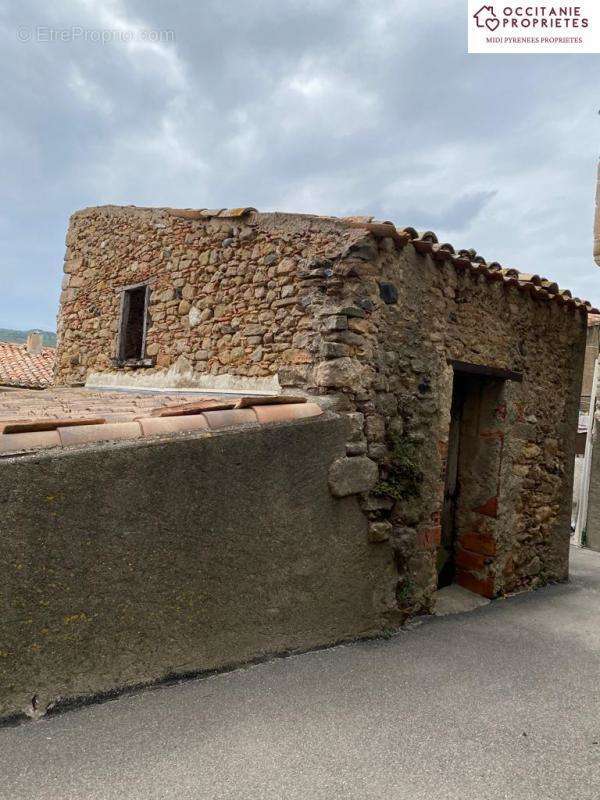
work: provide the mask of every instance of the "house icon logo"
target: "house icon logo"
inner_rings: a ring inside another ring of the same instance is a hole
[[[493,32],[498,28],[500,21],[496,16],[494,9],[492,5],[483,5],[478,11],[473,14],[476,24],[478,28],[487,28]]]

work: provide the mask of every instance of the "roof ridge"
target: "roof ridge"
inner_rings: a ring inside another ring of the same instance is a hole
[[[200,208],[184,208],[105,205],[85,208],[75,212],[73,216],[101,208],[110,209],[150,211],[162,211],[174,217],[191,220],[197,220],[217,218],[228,219],[243,218],[249,214],[270,214],[287,213],[291,216],[306,217],[339,222],[347,227],[362,228],[379,238],[391,237],[402,246],[410,242],[421,255],[431,255],[437,262],[451,261],[459,268],[470,268],[489,277],[494,281],[503,281],[508,285],[513,283],[539,298],[556,300],[590,313],[600,313],[590,302],[574,298],[569,290],[561,290],[557,283],[536,274],[521,272],[513,268],[505,268],[498,262],[489,262],[473,248],[456,250],[450,243],[440,244],[437,235],[432,231],[418,231],[412,227],[397,228],[394,222],[378,220],[370,215],[355,215],[339,216],[282,212],[261,212],[253,207],[219,208],[214,209]]]
[[[392,222],[379,222],[372,219],[368,222],[354,221],[358,218],[340,218],[352,227],[363,227],[375,236],[383,237],[388,236],[412,245],[420,255],[429,255],[436,261],[441,262],[450,261],[461,270],[467,268],[484,275],[492,281],[502,281],[507,285],[515,285],[522,290],[529,291],[531,295],[546,300],[555,300],[591,314],[600,314],[589,301],[574,298],[568,289],[561,290],[557,283],[536,274],[521,272],[514,268],[503,268],[498,261],[489,262],[473,248],[456,250],[450,243],[440,244],[437,235],[432,231],[418,232],[415,228],[409,227],[398,229]]]

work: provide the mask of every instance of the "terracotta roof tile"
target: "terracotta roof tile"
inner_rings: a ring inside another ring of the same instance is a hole
[[[38,355],[29,354],[25,344],[6,342],[0,342],[0,385],[31,388],[46,388],[52,384],[56,350],[50,347],[43,347]]]
[[[422,255],[430,255],[437,261],[450,261],[460,268],[469,268],[473,271],[483,274],[490,280],[503,280],[508,285],[515,285],[530,293],[532,297],[541,300],[556,300],[560,302],[568,301],[570,305],[577,309],[595,314],[600,313],[588,301],[583,301],[578,298],[571,298],[571,293],[567,290],[561,290],[557,284],[549,279],[532,274],[522,273],[513,268],[502,268],[498,262],[489,263],[473,249],[462,249],[455,253],[451,245],[439,245],[435,233],[428,231],[420,234],[413,228],[405,228],[399,231],[400,236],[405,235],[418,253]],[[361,227],[369,228],[371,226],[365,225]]]
[[[171,208],[167,210],[170,215],[188,219],[204,219],[213,217],[228,218],[235,218],[242,217],[251,212],[256,212],[257,209],[250,207],[238,207],[240,208],[204,209],[183,209]]]
[[[538,275],[531,275],[512,268],[506,270],[496,261],[489,262],[472,248],[455,251],[453,246],[448,243],[440,245],[436,234],[432,231],[417,232],[416,228],[407,227],[399,229],[391,222],[377,222],[371,217],[341,217],[340,221],[352,228],[363,228],[375,236],[382,237],[389,236],[401,243],[410,243],[420,255],[431,255],[434,260],[440,262],[451,261],[459,268],[469,267],[475,272],[481,273],[491,280],[504,280],[507,285],[522,286],[526,292],[533,286],[532,295],[541,300],[555,299],[559,302],[571,299],[571,293],[567,290],[561,290],[556,283]],[[592,313],[600,313],[589,302],[574,298],[570,304],[575,308]]]
[[[293,403],[304,403],[306,398],[282,395],[270,395],[254,396],[243,396],[238,399],[222,397],[204,397],[200,400],[174,405],[168,404],[151,411],[151,416],[166,417],[195,414],[211,410],[219,410],[242,409],[258,405],[288,404]]]
[[[142,395],[133,393],[101,392],[82,389],[57,389],[41,392],[23,390],[0,394],[0,432],[0,455],[7,455],[53,447],[89,444],[102,441],[112,441],[204,430],[208,436],[214,431],[232,427],[292,421],[322,414],[322,409],[317,404],[308,402],[303,397],[281,396],[263,396],[232,398],[219,404],[220,398],[209,398],[175,406],[173,395]],[[167,410],[176,410],[175,415],[155,416],[161,405]],[[102,423],[91,415],[99,410],[106,422]],[[89,419],[81,416],[83,408],[91,413]],[[30,419],[22,417],[27,411],[31,412]],[[181,414],[181,408],[186,408],[189,413]]]
[[[203,399],[175,405],[170,404],[151,410],[151,416],[164,418],[182,416],[186,415],[199,414],[204,411],[213,410],[222,410],[233,409],[236,405],[236,399],[230,400],[208,397]]]
[[[306,403],[304,404],[262,405],[253,407],[259,423],[264,424],[274,422],[281,422],[304,418],[317,415],[320,411],[320,407],[312,403]]]
[[[224,209],[220,212],[219,216],[222,217],[234,218],[243,216],[251,212],[256,212],[257,209],[250,207],[238,207],[240,208]]]
[[[96,425],[106,423],[106,418],[88,418],[78,419],[74,418],[66,419],[55,419],[41,418],[22,421],[20,420],[9,422],[0,422],[0,432],[7,433],[20,433],[56,430],[61,427],[68,427],[82,425]]]
[[[207,422],[211,430],[239,425],[252,424],[257,424],[257,417],[255,411],[251,408],[245,409],[215,410],[204,412],[203,415]]]
[[[297,404],[306,402],[306,398],[287,395],[268,395],[254,396],[243,396],[236,401],[235,408],[241,408],[254,407],[259,406],[274,405]]]
[[[399,229],[391,222],[378,222],[371,217],[361,216],[346,216],[338,219],[349,227],[360,227],[378,237],[390,237],[402,244],[410,242],[416,251],[422,255],[430,255],[438,262],[452,261],[459,269],[468,267],[492,280],[504,280],[507,285],[529,284],[540,288],[541,292],[533,291],[532,295],[541,300],[555,299],[559,302],[572,296],[568,290],[561,291],[556,283],[540,276],[522,273],[513,268],[505,269],[497,261],[489,262],[472,248],[455,251],[454,247],[449,243],[439,244],[437,235],[432,231],[418,232],[414,227],[406,227]],[[575,298],[570,305],[580,310],[592,313],[600,313],[588,302]],[[332,216],[327,219],[337,219]],[[529,291],[527,285],[524,290]]]
[[[55,447],[61,444],[58,431],[33,432],[4,434],[0,434],[0,454],[12,452],[17,452],[25,450],[35,450],[43,448]]]
[[[0,393],[0,427],[4,421],[31,421],[45,419],[56,421],[97,418],[103,418],[109,421],[128,421],[143,415],[150,416],[153,410],[169,404],[180,404],[185,400],[198,399],[197,395],[182,395],[182,394],[104,391],[81,388],[72,388],[58,387],[44,390],[16,389]]]
[[[141,418],[138,420],[144,436],[174,433],[196,430],[209,430],[209,425],[202,413],[191,416],[161,417],[151,417]]]
[[[137,421],[132,422],[110,423],[98,425],[63,427],[58,429],[58,434],[60,438],[60,444],[64,446],[73,445],[80,445],[100,441],[110,441],[115,440],[137,438],[142,435],[142,429]]]

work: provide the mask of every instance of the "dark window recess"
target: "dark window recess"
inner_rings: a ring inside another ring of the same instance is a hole
[[[142,286],[125,290],[123,299],[119,354],[119,359],[122,361],[143,359],[144,354],[145,333],[146,325],[146,306],[147,286]]]
[[[398,291],[395,285],[391,283],[383,282],[379,282],[379,292],[381,298],[385,304],[396,304],[398,301]]]

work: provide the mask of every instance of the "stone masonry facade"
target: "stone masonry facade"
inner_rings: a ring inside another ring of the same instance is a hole
[[[466,396],[458,438],[462,441],[455,465],[462,477],[453,556],[457,583],[490,597],[567,578],[571,485],[588,306],[545,279],[487,263],[473,251],[456,251],[433,236],[360,217],[345,219],[241,210],[149,209],[111,206],[81,210],[72,216],[68,233],[58,330],[57,384],[78,386],[94,377],[96,385],[217,386],[246,387],[309,396],[324,406],[347,416],[351,425],[346,457],[332,465],[331,488],[339,496],[355,493],[368,520],[371,547],[390,548],[394,561],[379,601],[391,626],[431,609],[438,578],[451,454],[453,391],[462,364],[472,373],[460,379]],[[149,286],[144,356],[137,364],[118,359],[119,331],[123,289],[141,284]],[[477,368],[487,377],[478,383]]]

